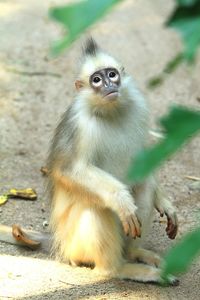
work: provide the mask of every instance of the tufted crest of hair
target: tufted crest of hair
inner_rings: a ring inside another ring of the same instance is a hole
[[[86,42],[84,47],[83,48],[83,54],[87,56],[96,56],[99,50],[99,47],[96,42],[91,36],[90,38],[88,38]]]
[[[121,66],[120,65],[115,59],[108,54],[103,51],[102,50],[97,44],[93,38],[88,38],[83,49],[83,57],[81,69],[79,74],[79,78],[83,81],[88,82],[88,77],[96,71],[103,68],[109,67],[113,67],[119,70]]]

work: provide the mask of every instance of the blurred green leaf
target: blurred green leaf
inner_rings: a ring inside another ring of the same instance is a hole
[[[200,129],[200,111],[193,111],[183,107],[174,106],[171,110],[168,115],[162,118],[160,122],[166,132],[165,138],[159,143],[150,148],[140,152],[131,165],[128,174],[128,179],[135,182],[142,181],[146,177],[153,171],[165,160],[183,145],[184,141],[185,142]]]
[[[178,5],[179,4],[167,22],[167,25],[174,28],[175,29],[180,32],[181,35],[184,42],[184,47],[185,45],[183,56],[184,54],[184,58],[191,63],[194,59],[200,44],[200,0],[194,0],[186,1],[182,0],[177,0]]]
[[[186,6],[191,6],[199,1],[200,0],[176,0],[176,1],[179,5]]]
[[[169,61],[162,72],[158,75],[151,78],[147,83],[148,88],[154,89],[155,88],[163,83],[167,75],[171,74],[180,64],[183,60],[183,55],[182,53],[178,53],[173,59]]]
[[[100,18],[115,4],[116,4],[123,0],[86,0],[88,1],[75,2],[77,3],[66,5],[67,6],[56,7],[52,8],[49,13],[50,17],[54,20],[61,23],[65,28],[67,30],[65,35],[62,40],[59,41],[54,44],[52,50],[54,55],[57,55],[73,42],[84,30]]]
[[[178,53],[173,59],[168,62],[163,71],[165,73],[171,74],[174,70],[177,70],[175,69],[179,66],[183,59],[183,55],[182,53]]]
[[[147,83],[147,87],[151,89],[153,89],[157,87],[162,84],[165,78],[165,75],[162,73],[149,79]]]
[[[193,259],[197,256],[200,251],[200,228],[197,228],[196,230],[190,233],[189,233],[179,242],[168,252],[164,258],[164,263],[162,268],[162,272],[161,276],[164,281],[168,281],[168,278],[171,274],[174,275],[185,272],[191,263]]]

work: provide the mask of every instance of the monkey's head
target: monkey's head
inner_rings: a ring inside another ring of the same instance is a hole
[[[90,108],[92,112],[100,114],[112,113],[118,109],[122,104],[121,98],[123,89],[123,82],[125,75],[123,67],[112,57],[109,55],[104,53],[98,46],[94,40],[91,38],[87,40],[84,50],[83,48],[83,57],[84,57],[81,69],[78,80],[76,80],[75,85],[78,92],[82,101],[85,101],[85,104]]]

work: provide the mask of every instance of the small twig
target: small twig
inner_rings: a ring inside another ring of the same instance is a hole
[[[151,129],[153,130],[149,130],[149,133],[153,136],[159,139],[163,139],[165,136],[163,132],[155,130]]]
[[[61,74],[51,72],[43,71],[38,71],[32,72],[20,70],[18,70],[14,68],[6,68],[7,71],[10,72],[17,74],[28,76],[51,76],[59,78],[63,77],[61,75]]]
[[[200,181],[200,177],[193,176],[185,175],[187,176],[183,176],[187,179],[188,179],[196,181]]]
[[[3,298],[16,299],[14,297],[10,296],[8,296],[0,295],[0,299]]]
[[[58,281],[60,282],[67,285],[76,286],[80,286],[80,285],[67,282],[60,280]]]

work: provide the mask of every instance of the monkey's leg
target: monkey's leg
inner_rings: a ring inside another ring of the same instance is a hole
[[[175,208],[174,207],[171,203],[163,194],[161,190],[157,187],[155,191],[154,204],[155,207],[160,214],[160,216],[162,216],[166,215],[167,217],[167,225],[166,232],[168,236],[170,239],[174,239],[176,236],[178,229],[178,221]]]
[[[121,225],[117,216],[109,209],[84,208],[80,215],[77,219],[79,226],[73,234],[73,240],[66,246],[70,248],[69,256],[73,262],[78,262],[78,264],[86,262],[94,262],[95,270],[112,278],[129,279],[142,282],[155,282],[159,283],[161,281],[160,276],[160,270],[157,268],[137,263],[128,263],[123,256],[123,250],[125,246],[125,240]],[[70,214],[68,217],[68,222],[71,223]],[[76,207],[72,208],[76,211]]]
[[[54,225],[54,246],[56,250],[59,250],[60,258],[72,263],[73,265],[90,264],[94,263],[95,267],[95,270],[109,277],[113,278],[128,279],[145,282],[160,282],[160,274],[158,269],[150,266],[139,264],[131,264],[126,262],[123,256],[123,250],[125,246],[125,241],[124,236],[120,222],[115,213],[108,209],[102,209],[95,206],[89,206],[82,202],[81,203],[75,202],[67,213],[63,209],[65,207],[58,202],[65,196],[65,204],[67,208],[67,196],[61,191],[56,195],[57,199],[54,209],[53,216],[55,222]],[[62,206],[63,213],[63,214],[56,215],[61,209],[55,206]]]
[[[131,263],[125,260],[123,256],[122,251],[124,245],[119,243],[120,239],[119,235],[118,230],[114,230],[114,235],[107,240],[107,244],[103,244],[105,245],[101,254],[100,259],[95,261],[96,268],[107,272],[107,276],[122,279],[129,279],[135,281],[141,282],[160,283],[162,282],[161,276],[161,270],[154,266],[147,265],[140,263]],[[132,252],[134,258],[139,257],[147,263],[148,262],[153,265],[156,262],[158,265],[159,258],[151,252],[143,249],[139,250],[139,248],[137,252]],[[169,280],[169,284],[174,285],[178,284],[178,280],[172,276],[171,276]]]
[[[158,267],[160,264],[162,260],[160,256],[154,252],[149,250],[144,249],[142,248],[134,247],[134,240],[129,246],[129,248],[126,256],[128,260],[138,261],[142,263],[144,263],[151,266]]]
[[[163,282],[161,276],[160,277],[161,272],[162,271],[158,268],[142,264],[133,263],[125,263],[122,267],[117,276],[121,279],[130,279],[135,281],[144,282],[155,283],[159,283],[161,284]],[[175,277],[172,275],[168,277],[168,284],[171,285],[175,286],[179,284],[179,280]]]
[[[96,270],[105,275],[112,278],[129,279],[136,281],[147,282],[155,282],[159,283],[161,281],[159,269],[151,266],[135,263],[133,264],[126,262],[123,256],[123,250],[125,247],[125,239],[119,219],[115,213],[108,209],[102,209],[92,205],[88,206],[83,202],[79,203],[75,202],[68,211],[67,213],[63,212],[54,224],[54,241],[55,250],[59,250],[60,258],[77,265],[94,264]],[[60,198],[61,194],[56,196]]]
[[[115,243],[115,249],[113,246],[112,251],[108,251],[111,255],[109,262],[110,264],[109,266],[108,261],[104,258],[107,257],[107,251],[108,250],[104,249],[105,253],[101,253],[101,261],[100,270],[104,269],[105,272],[107,272],[108,276],[121,279],[129,279],[135,281],[147,283],[157,283],[161,284],[162,282],[161,273],[161,269],[155,266],[159,264],[160,260],[159,256],[152,252],[144,249],[139,249],[132,253],[132,257],[136,258],[136,257],[141,259],[141,262],[145,262],[147,264],[139,263],[132,263],[125,260],[122,256],[120,246],[119,244]],[[171,275],[168,279],[168,285],[178,285],[179,282],[177,278]],[[99,268],[98,262],[96,265],[97,269]],[[105,260],[105,264],[101,263]]]
[[[144,282],[151,282],[160,283],[161,281],[160,274],[160,270],[157,268],[156,268],[146,265],[135,263],[125,263],[122,267],[118,274],[118,277],[121,279],[130,279],[135,281]]]

